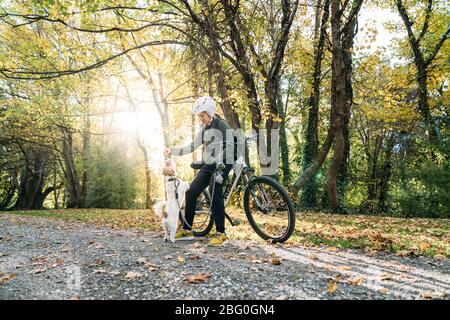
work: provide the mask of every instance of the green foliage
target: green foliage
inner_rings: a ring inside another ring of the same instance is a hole
[[[405,172],[405,177],[398,183],[393,184],[391,193],[390,206],[393,213],[404,216],[420,216],[429,217],[450,218],[450,176],[449,165],[440,166],[430,161],[426,161],[420,168],[414,169],[407,169]]]
[[[91,153],[89,163],[86,202],[87,207],[106,208],[118,208],[120,209],[133,208],[136,195],[136,178],[133,166],[121,150],[117,147],[96,147]]]

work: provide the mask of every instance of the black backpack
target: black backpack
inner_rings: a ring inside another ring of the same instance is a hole
[[[238,156],[238,140],[236,135],[233,129],[233,145],[234,143],[233,150],[233,160],[236,161]],[[214,119],[213,123],[212,123],[210,128],[217,129],[219,129],[218,128],[220,121],[226,121],[225,119],[218,117],[215,119]]]

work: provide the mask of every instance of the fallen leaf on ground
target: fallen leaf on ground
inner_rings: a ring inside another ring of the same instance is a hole
[[[409,267],[404,265],[400,265],[398,268],[399,270],[404,271],[410,271],[410,268]]]
[[[105,264],[106,261],[103,259],[96,259],[95,262],[96,265],[101,265]]]
[[[10,281],[14,279],[16,276],[15,274],[11,274],[7,276],[6,276],[2,273],[0,273],[0,285],[1,285]]]
[[[146,258],[142,257],[140,257],[137,259],[137,263],[140,264],[146,264],[147,262]]]
[[[207,281],[211,276],[211,275],[206,273],[202,273],[202,274],[193,275],[189,276],[185,279],[188,283],[198,283]]]
[[[80,300],[80,296],[79,295],[76,295],[71,297],[67,300]]]
[[[283,296],[276,297],[275,300],[288,300],[288,297],[285,295],[281,295]]]
[[[278,258],[273,257],[275,258],[270,258],[269,261],[272,265],[280,265],[281,263],[280,259]]]
[[[45,272],[47,269],[45,268],[38,268],[31,270],[30,273],[35,274],[37,274]]]
[[[317,260],[318,258],[319,257],[315,254],[311,254],[311,255],[307,257],[312,260]]]
[[[350,270],[353,268],[349,266],[340,266],[336,268],[339,270],[343,270],[341,271]]]
[[[443,299],[446,295],[445,293],[441,292],[424,292],[420,294],[421,299]]]
[[[138,279],[142,277],[142,274],[141,274],[137,272],[131,271],[126,274],[125,279],[129,280],[133,280]]]
[[[406,257],[415,256],[417,255],[415,251],[413,250],[400,250],[395,253],[395,255],[402,257]]]
[[[92,272],[95,274],[100,273],[106,273],[106,270],[104,269],[96,269]]]
[[[378,293],[379,292],[383,294],[386,294],[390,291],[386,288],[382,288],[378,289]]]
[[[334,294],[338,287],[338,283],[334,280],[330,279],[329,281],[328,279],[328,293],[330,294]]]
[[[182,264],[186,261],[185,260],[183,256],[178,256],[177,259],[178,262]]]
[[[48,263],[48,259],[44,257],[33,257],[31,258],[32,264],[32,266],[38,266],[43,265]]]
[[[425,251],[431,248],[431,244],[427,241],[423,241],[422,243],[421,241],[420,247],[422,251]]]
[[[350,284],[357,286],[361,285],[363,280],[362,277],[358,276],[354,278],[349,281]]]
[[[151,271],[153,271],[159,268],[159,266],[155,264],[153,264],[149,262],[148,262],[144,264],[144,267]]]
[[[165,259],[173,259],[173,256],[169,255],[164,256]]]
[[[64,264],[64,260],[59,258],[60,259],[57,259],[54,263],[50,265],[50,268],[55,268]]]
[[[392,276],[388,274],[384,274],[380,276],[379,279],[383,281],[386,280],[392,280]]]
[[[385,235],[384,235],[379,232],[373,232],[370,236],[374,241],[374,242],[376,249],[381,250],[388,250],[392,248],[393,241]]]
[[[442,254],[436,254],[433,258],[437,260],[444,260],[447,258]]]
[[[196,243],[192,244],[193,249],[194,248],[199,248],[203,246],[198,242],[194,242]]]
[[[338,249],[335,247],[328,247],[326,250],[330,252],[336,252]]]
[[[0,242],[5,241],[5,242],[13,240],[12,239],[12,238],[8,236],[3,237],[5,236],[0,236]]]

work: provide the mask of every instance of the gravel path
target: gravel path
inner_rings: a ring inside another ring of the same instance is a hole
[[[193,242],[164,243],[160,234],[138,230],[118,230],[56,219],[15,216],[8,214],[0,214],[0,299],[406,299],[439,298],[450,299],[450,259],[438,260],[423,257],[405,258],[379,253],[371,257],[358,250],[334,250],[329,248],[312,248],[265,244],[261,242],[233,241],[219,248],[206,248],[206,239]],[[196,280],[188,277],[201,274],[207,274],[196,283],[191,283],[186,279]]]

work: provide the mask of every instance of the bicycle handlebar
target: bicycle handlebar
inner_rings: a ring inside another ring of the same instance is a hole
[[[256,141],[258,137],[259,136],[255,133],[252,134],[247,136],[245,136],[245,142],[246,142],[254,140]]]

